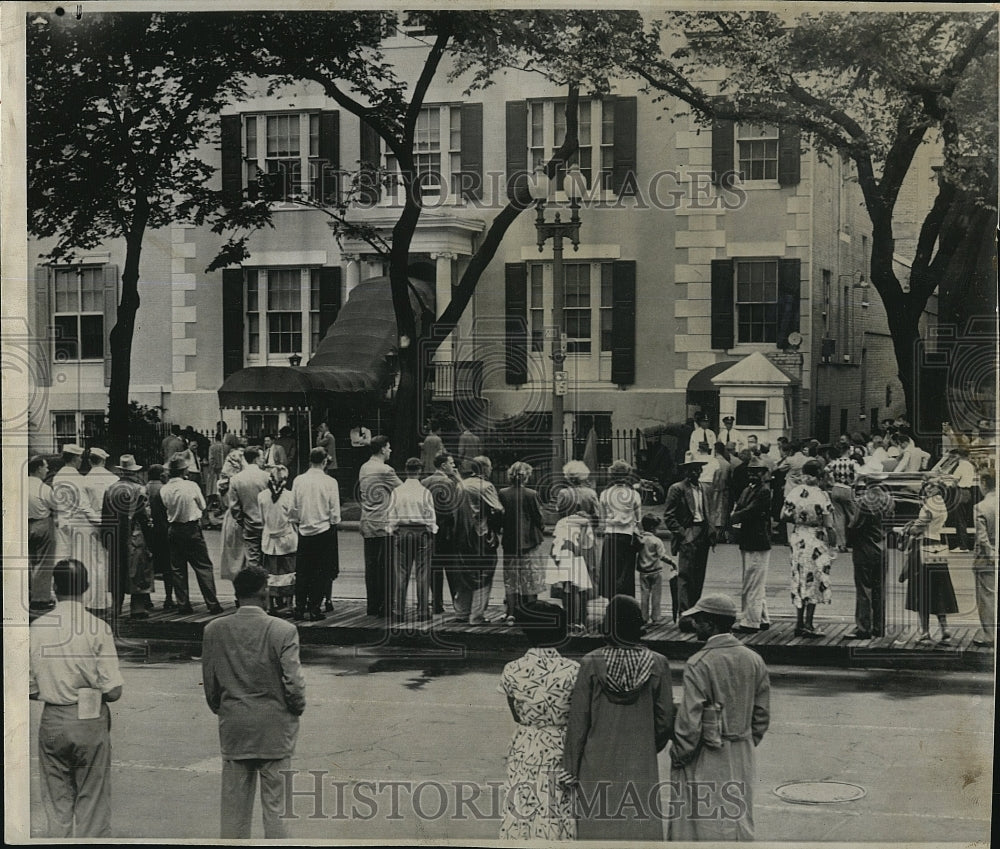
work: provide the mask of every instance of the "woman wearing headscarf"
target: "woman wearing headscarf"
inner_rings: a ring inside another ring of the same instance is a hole
[[[905,609],[917,612],[919,624],[918,643],[930,642],[929,618],[932,613],[938,618],[941,634],[940,642],[948,643],[951,637],[947,622],[947,614],[959,611],[945,553],[948,549],[942,542],[941,535],[948,513],[944,497],[944,487],[939,481],[931,480],[924,483],[920,492],[922,503],[917,517],[902,529],[910,539],[907,549],[905,569],[899,580],[908,582],[905,600]]]
[[[604,535],[601,559],[601,594],[607,598],[620,594],[635,596],[635,538],[638,533],[641,514],[641,498],[629,482],[632,471],[631,465],[622,460],[616,460],[608,469],[612,484],[602,491],[599,498]]]
[[[586,515],[594,528],[600,524],[601,508],[597,494],[588,481],[592,470],[582,461],[569,461],[562,468],[565,484],[558,489],[555,506],[555,511],[561,515],[568,515],[575,512],[580,512]]]
[[[565,512],[560,511],[553,533],[552,547],[546,577],[546,584],[551,586],[552,597],[561,598],[568,615],[571,631],[576,634],[585,631],[588,599],[593,586],[593,577],[597,571],[596,541],[591,516],[583,510],[574,510],[572,500],[564,499],[559,502]]]
[[[800,482],[788,489],[779,520],[789,523],[790,572],[790,593],[798,616],[794,636],[812,638],[822,637],[824,633],[815,630],[813,620],[816,604],[821,603],[829,604],[831,600],[830,570],[834,557],[835,544],[833,507],[828,494],[820,486],[820,480],[823,476],[823,465],[817,460],[808,460],[801,469]]]
[[[504,803],[499,836],[508,840],[572,840],[577,836],[572,792],[562,765],[570,701],[580,664],[561,656],[556,647],[566,642],[567,620],[564,609],[550,603],[533,601],[518,610],[518,623],[531,646],[523,657],[504,666],[498,690],[506,695],[511,713],[517,726],[508,750],[502,799]]]
[[[242,527],[233,515],[231,508],[232,502],[229,490],[229,480],[244,469],[246,465],[240,439],[235,433],[230,432],[225,435],[223,442],[228,450],[219,477],[218,486],[223,514],[221,530],[221,547],[220,574],[223,579],[230,580],[244,567],[245,556]]]
[[[265,568],[269,575],[268,583],[271,592],[270,607],[272,613],[286,606],[294,595],[295,565],[298,537],[297,531],[289,519],[294,500],[288,485],[288,469],[283,464],[272,467],[269,477],[268,488],[260,492],[257,497],[263,523],[261,546]]]
[[[607,645],[584,656],[571,699],[563,763],[564,770],[576,779],[579,794],[577,839],[632,840],[664,840],[664,823],[658,798],[659,782],[657,755],[672,737],[674,710],[672,701],[670,668],[666,658],[640,645],[642,618],[638,603],[632,597],[619,595],[609,601],[603,627]]]
[[[504,509],[502,534],[503,568],[507,614],[506,623],[513,626],[518,611],[522,605],[536,600],[537,596],[545,587],[545,562],[542,548],[544,537],[544,521],[541,508],[541,501],[537,491],[527,486],[533,470],[529,464],[518,461],[508,469],[508,479],[511,485],[499,491],[499,497]]]

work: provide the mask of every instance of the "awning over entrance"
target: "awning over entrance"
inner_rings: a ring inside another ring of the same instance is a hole
[[[703,368],[690,378],[687,387],[687,392],[714,392],[718,391],[718,387],[712,382],[712,378],[735,365],[740,361],[730,360],[716,363]]]
[[[229,376],[218,391],[220,407],[233,409],[246,408],[260,409],[301,408],[322,404],[329,405],[347,397],[370,394],[374,396],[386,390],[392,377],[389,359],[397,351],[397,333],[388,276],[366,280],[354,289],[308,364],[304,366],[262,366],[245,368]],[[411,278],[410,300],[418,316],[424,308],[434,312],[435,302],[433,286]]]

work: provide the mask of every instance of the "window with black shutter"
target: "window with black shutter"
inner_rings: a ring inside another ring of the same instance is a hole
[[[528,136],[528,114],[526,101],[511,101],[506,103],[506,174],[507,196],[512,199],[514,195],[514,185],[524,180],[528,170],[528,152],[526,146],[526,140]]]
[[[612,348],[611,381],[621,386],[635,383],[636,365],[636,262],[630,260],[613,262],[613,298],[611,334]]]
[[[244,330],[243,317],[244,295],[244,269],[223,269],[222,293],[223,297],[223,323],[222,330],[223,352],[223,378],[225,378],[244,367]]]
[[[479,103],[466,103],[461,106],[460,115],[460,155],[461,169],[458,186],[453,186],[453,192],[467,199],[482,200],[483,196],[483,105]]]
[[[711,348],[716,349],[728,349],[734,346],[734,306],[734,264],[732,259],[711,260]]]
[[[779,259],[778,276],[778,322],[776,343],[779,348],[787,348],[789,344],[788,338],[791,333],[800,331],[801,267],[801,260],[796,258]]]
[[[798,127],[783,124],[779,128],[778,151],[778,181],[781,186],[797,185],[800,181],[801,171],[801,134]]]
[[[527,269],[523,263],[510,263],[505,265],[505,296],[506,332],[505,352],[506,358],[506,380],[508,384],[520,385],[527,382],[528,335],[527,330],[528,295],[527,286]]]
[[[376,204],[381,196],[381,187],[379,177],[379,170],[381,166],[381,138],[375,129],[365,122],[360,121],[360,165],[359,186],[359,199],[362,204],[370,206]]]

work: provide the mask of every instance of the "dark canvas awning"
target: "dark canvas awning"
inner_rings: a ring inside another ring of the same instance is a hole
[[[301,408],[336,402],[338,396],[376,395],[386,390],[392,375],[388,359],[397,350],[397,333],[388,276],[366,280],[355,288],[307,365],[248,367],[230,375],[218,391],[220,406],[224,408]],[[433,311],[435,307],[434,291],[429,283],[411,279],[411,303],[419,316],[423,307]]]
[[[733,360],[715,363],[704,368],[691,377],[687,386],[687,392],[693,392],[718,391],[718,387],[713,384],[711,379],[735,365],[738,361]]]

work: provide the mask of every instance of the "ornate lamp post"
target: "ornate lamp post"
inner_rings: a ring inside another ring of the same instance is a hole
[[[562,221],[560,212],[556,212],[553,221],[545,221],[545,207],[549,192],[550,182],[543,166],[536,168],[533,179],[529,181],[529,190],[536,205],[536,227],[539,252],[543,250],[546,241],[552,238],[553,264],[552,326],[546,328],[546,335],[551,345],[553,394],[551,431],[553,475],[557,474],[564,462],[564,439],[563,435],[564,397],[568,391],[568,376],[565,370],[564,295],[563,238],[569,239],[576,251],[579,245],[580,216],[580,199],[586,186],[578,165],[573,165],[567,171],[564,184],[571,214],[569,221]]]

